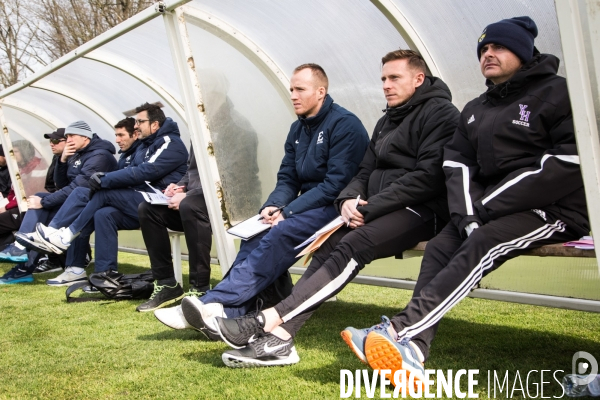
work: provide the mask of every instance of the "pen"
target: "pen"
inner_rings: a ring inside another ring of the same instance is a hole
[[[276,209],[269,212],[268,215],[271,216],[276,212],[279,212],[283,210],[286,206],[285,205],[280,207],[279,207]],[[265,218],[262,216],[258,219],[259,221],[263,219]]]
[[[356,199],[355,204],[355,210],[358,205],[360,200],[360,194],[359,194]],[[350,223],[351,219],[352,218],[348,218],[347,226],[348,228]]]

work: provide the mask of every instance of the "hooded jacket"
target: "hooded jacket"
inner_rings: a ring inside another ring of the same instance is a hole
[[[190,151],[187,170],[185,174],[176,185],[185,187],[185,192],[189,195],[198,195],[203,194],[202,188],[196,161],[193,148],[190,144]]]
[[[78,186],[89,187],[88,182],[91,175],[97,172],[107,172],[112,171],[117,167],[117,162],[114,156],[115,152],[114,146],[111,142],[104,140],[94,134],[88,145],[78,150],[64,164],[59,159],[56,164],[54,172],[54,181],[55,185],[58,190],[51,194],[42,198],[41,202],[43,207],[48,209],[62,205],[71,192]]]
[[[188,152],[181,139],[177,124],[170,118],[166,118],[159,130],[145,138],[137,139],[140,143],[136,150],[128,167],[123,169],[106,174],[101,180],[101,185],[104,189],[127,188],[144,191],[153,190],[144,182],[148,181],[156,189],[163,190],[171,183],[178,182],[185,173],[187,168]]]
[[[459,126],[452,139],[445,148],[444,165],[451,218],[461,233],[470,222],[482,224],[500,217],[518,212],[535,209],[542,219],[548,211],[564,221],[573,232],[581,235],[589,233],[589,226],[582,178],[575,140],[571,108],[565,79],[556,75],[560,61],[553,55],[538,53],[509,80],[496,86],[487,81],[488,91],[467,104],[461,114]]]
[[[433,77],[426,77],[422,85],[418,87],[408,102],[401,106],[386,109],[385,114],[376,124],[369,147],[360,165],[359,172],[337,198],[336,205],[339,212],[343,201],[359,196],[369,204],[357,208],[367,222],[402,208],[424,205],[428,207],[445,221],[449,219],[442,166],[443,158],[443,147],[455,131],[460,113],[452,103],[450,90],[441,79]]]
[[[286,217],[323,206],[330,205],[355,174],[369,142],[368,135],[362,123],[355,115],[333,102],[331,96],[327,95],[317,115],[307,118],[301,116],[292,124],[285,143],[285,154],[278,172],[276,186],[263,206],[285,206],[282,211]]]

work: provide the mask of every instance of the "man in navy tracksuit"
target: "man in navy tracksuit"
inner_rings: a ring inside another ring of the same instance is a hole
[[[516,17],[488,25],[478,40],[477,51],[482,73],[487,79],[488,91],[465,105],[454,138],[445,146],[444,161],[451,222],[427,246],[412,299],[403,311],[378,326],[364,330],[365,339],[364,350],[368,363],[374,369],[396,371],[403,370],[421,386],[424,378],[424,362],[428,356],[440,319],[472,290],[480,280],[508,260],[536,247],[575,239],[589,232],[589,228],[583,184],[575,140],[571,108],[565,79],[557,75],[559,60],[551,54],[541,54],[533,47],[538,28],[530,17]]]
[[[37,225],[36,230],[40,242],[54,252],[59,254],[68,249],[72,242],[76,246],[78,236],[89,236],[94,229],[96,233],[95,270],[99,272],[117,269],[118,229],[139,229],[137,207],[144,199],[140,191],[149,192],[153,190],[144,182],[148,181],[154,188],[162,190],[170,183],[179,181],[187,169],[188,152],[180,137],[177,125],[171,118],[165,118],[163,111],[156,105],[146,103],[136,109],[137,114],[135,126],[140,135],[139,144],[126,168],[106,174],[95,174],[90,179],[90,200],[73,222],[73,211],[59,212],[51,224],[61,229]],[[86,279],[85,269],[78,267],[69,267],[62,275],[46,283],[53,285],[70,285]]]
[[[285,155],[279,170],[277,184],[260,211],[264,222],[272,225],[271,229],[243,243],[237,257],[228,273],[218,285],[200,298],[189,296],[183,299],[181,307],[155,310],[155,315],[164,323],[173,328],[206,328],[200,314],[210,321],[207,330],[211,335],[215,334],[212,316],[234,317],[246,314],[254,305],[257,296],[293,265],[297,252],[294,248],[338,215],[333,203],[338,194],[348,183],[356,172],[368,145],[368,135],[360,120],[353,114],[334,103],[332,98],[327,94],[328,81],[325,73],[319,65],[305,64],[295,69],[291,82],[291,97],[298,119],[292,125],[285,144]]]
[[[125,168],[130,164],[134,154],[140,143],[138,140],[138,132],[134,130],[135,118],[128,117],[120,121],[114,126],[115,130],[115,140],[120,149],[119,151],[120,157],[117,163],[117,170]],[[65,201],[65,206],[60,209],[54,218],[50,221],[49,226],[57,229],[61,227],[61,223],[68,225],[73,222],[85,207],[89,201],[89,196],[90,190],[86,187],[77,187]],[[79,235],[75,240],[73,246],[70,246],[66,253],[65,265],[73,269],[73,267],[82,269],[86,267],[88,263],[84,249],[89,248],[89,238],[94,229],[93,223],[89,223],[84,233]],[[27,246],[35,245],[34,241],[29,240],[29,235],[24,235],[20,233],[17,236],[18,240]],[[107,209],[98,211],[98,218],[106,218]],[[119,229],[126,229],[127,225],[122,224],[118,224]],[[42,251],[43,246],[33,246]],[[44,252],[50,252],[46,248]],[[94,268],[98,268],[97,263]],[[54,279],[49,281],[53,283]]]
[[[78,121],[69,125],[65,130],[65,135],[67,142],[60,159],[55,168],[54,179],[56,187],[60,189],[53,193],[38,193],[28,198],[28,210],[21,226],[21,232],[32,232],[38,222],[46,223],[55,215],[71,193],[78,187],[87,187],[91,175],[97,172],[106,172],[113,171],[117,164],[114,156],[115,150],[113,144],[98,137],[84,121]],[[26,262],[17,265],[2,278],[3,283],[10,283],[29,282],[33,281],[32,272],[35,267],[34,262],[38,252],[30,251]],[[82,249],[84,259],[88,249]]]

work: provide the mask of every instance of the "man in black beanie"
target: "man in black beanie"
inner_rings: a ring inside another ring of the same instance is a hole
[[[488,25],[479,38],[477,45],[477,56],[489,90],[464,106],[456,133],[444,148],[444,165],[451,221],[427,246],[413,297],[404,310],[390,319],[384,316],[382,324],[366,329],[347,328],[342,334],[364,339],[364,352],[369,365],[374,369],[391,371],[393,377],[396,371],[404,370],[417,387],[424,384],[424,364],[441,318],[476,286],[483,277],[510,259],[536,247],[576,239],[590,232],[583,184],[575,140],[571,108],[565,79],[556,75],[560,60],[551,54],[540,54],[533,45],[538,29],[530,17],[516,17]]]

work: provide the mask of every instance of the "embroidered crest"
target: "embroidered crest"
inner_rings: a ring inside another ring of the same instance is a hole
[[[521,125],[527,127],[531,126],[530,125],[528,121],[531,111],[527,111],[526,108],[527,110],[528,105],[519,104],[520,110],[519,115],[520,113],[520,120],[513,120],[512,123],[514,124]]]
[[[323,142],[323,131],[319,132],[316,144],[322,144]]]

